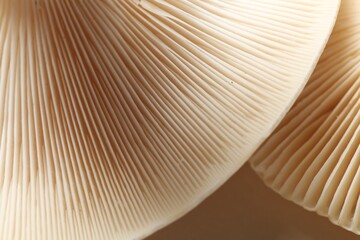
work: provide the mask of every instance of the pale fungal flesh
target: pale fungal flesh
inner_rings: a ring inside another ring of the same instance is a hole
[[[161,0],[146,1],[120,0],[57,1],[53,0],[0,0],[0,240],[33,239],[67,239],[131,239],[143,237],[164,226],[187,212],[217,188],[242,165],[274,128],[304,86],[318,59],[330,34],[338,9],[338,0],[247,0],[207,1]]]
[[[343,0],[337,22],[328,44],[311,79],[294,106],[284,119],[275,132],[256,154],[251,161],[254,168],[267,184],[285,197],[308,209],[329,217],[332,222],[360,235],[360,75],[360,0]]]

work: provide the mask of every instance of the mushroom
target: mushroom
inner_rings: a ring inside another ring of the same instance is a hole
[[[304,86],[324,47],[334,23],[339,5],[339,0],[298,0],[204,1],[165,0],[139,1],[127,0],[67,1],[45,0],[0,0],[0,227],[0,240],[31,239],[131,239],[143,237],[168,224],[188,212],[216,189],[242,165],[275,127]]]
[[[359,203],[360,189],[360,27],[360,1],[354,0],[343,0],[337,22],[326,48],[312,77],[294,106],[273,134],[260,149],[251,160],[252,166],[265,182],[265,183],[285,197],[310,210],[327,217],[334,223],[360,235],[360,207]]]

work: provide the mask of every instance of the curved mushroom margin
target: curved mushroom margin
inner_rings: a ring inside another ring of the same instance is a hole
[[[0,5],[0,134],[1,138],[0,153],[0,231],[2,239],[19,239],[23,236],[36,239],[130,239],[143,237],[168,224],[192,209],[217,188],[241,166],[269,134],[287,111],[305,84],[324,47],[334,23],[339,5],[338,0],[306,1],[278,0],[170,1],[99,1],[1,0]]]
[[[327,46],[312,77],[294,106],[287,115],[271,137],[267,140],[250,161],[254,169],[265,182],[269,186],[286,198],[291,200],[309,210],[314,211],[323,216],[327,216],[333,223],[360,235],[360,207],[359,203],[360,185],[360,80],[360,2],[355,0],[343,0],[336,24]]]

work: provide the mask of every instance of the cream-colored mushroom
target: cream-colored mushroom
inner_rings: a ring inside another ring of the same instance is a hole
[[[137,1],[129,0],[0,0],[0,240],[33,239],[67,239],[133,239],[145,236],[185,214],[216,189],[240,167],[271,132],[302,89],[325,45],[337,15],[338,0],[247,0],[200,1],[168,0]]]
[[[360,207],[359,203],[360,189],[360,1],[354,0],[343,0],[337,23],[327,46],[311,79],[295,105],[282,122],[276,131],[255,155],[252,160],[252,165],[267,184],[287,198],[310,210],[315,211],[330,218],[332,222],[356,233],[360,234]]]

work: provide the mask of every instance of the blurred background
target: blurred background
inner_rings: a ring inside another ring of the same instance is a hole
[[[179,220],[149,237],[145,240],[255,240],[359,240],[360,237],[337,226],[332,224],[328,219],[307,211],[291,202],[286,200],[266,187],[251,169],[249,165],[245,165],[228,181],[212,195],[196,208]]]

